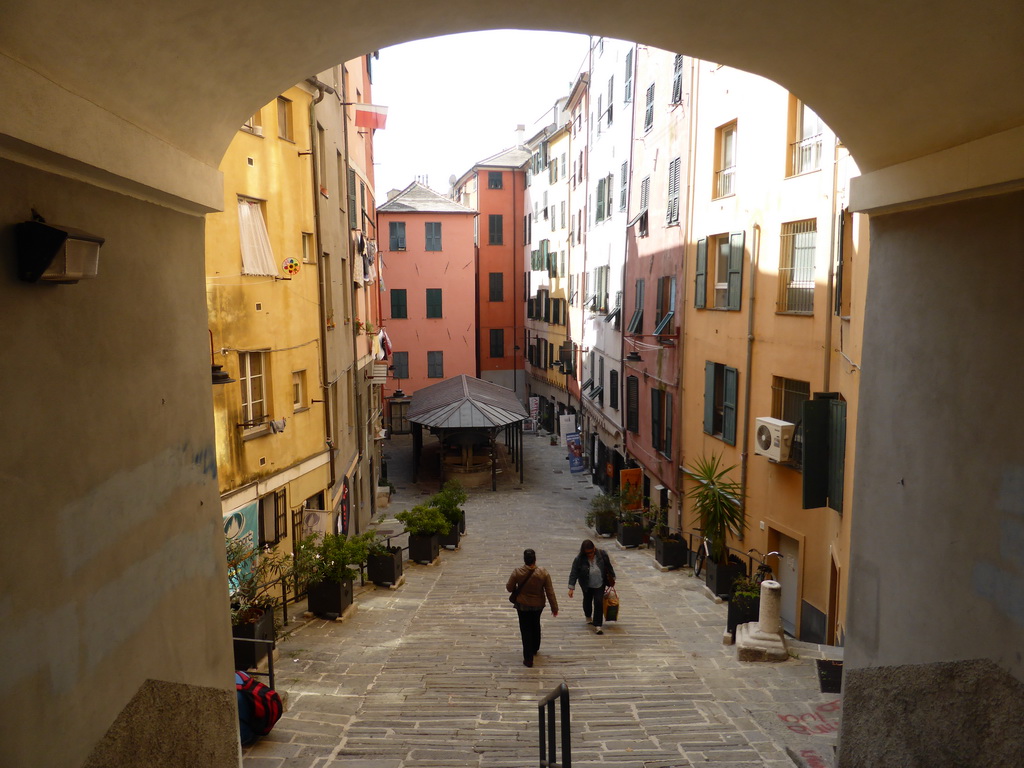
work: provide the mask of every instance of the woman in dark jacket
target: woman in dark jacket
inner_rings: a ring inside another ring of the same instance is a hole
[[[597,635],[603,634],[602,626],[604,617],[603,604],[605,588],[615,585],[615,573],[610,559],[605,551],[597,548],[590,539],[583,541],[579,552],[572,564],[568,584],[568,597],[573,598],[577,580],[583,592],[583,610],[589,624],[593,624]]]
[[[533,549],[526,549],[523,554],[524,564],[513,572],[506,584],[507,591],[515,595],[515,606],[518,614],[523,650],[523,664],[531,668],[541,642],[541,614],[546,603],[550,603],[552,616],[558,617],[558,605],[550,575],[544,568],[536,565],[536,555]]]

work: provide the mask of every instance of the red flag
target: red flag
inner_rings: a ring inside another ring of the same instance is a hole
[[[369,104],[355,104],[355,127],[375,129],[385,129],[388,107]]]

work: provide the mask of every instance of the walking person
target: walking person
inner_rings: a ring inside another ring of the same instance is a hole
[[[603,635],[604,607],[604,597],[605,589],[615,585],[615,573],[609,556],[604,550],[597,548],[590,539],[583,541],[579,552],[572,563],[568,584],[568,595],[571,600],[578,582],[583,594],[583,610],[588,624],[594,624],[596,634]]]
[[[525,549],[523,555],[524,565],[514,570],[507,582],[506,587],[517,610],[523,650],[523,664],[528,667],[532,667],[541,643],[541,615],[546,603],[550,603],[552,616],[558,616],[558,605],[551,578],[545,568],[536,565],[536,555],[534,549]]]

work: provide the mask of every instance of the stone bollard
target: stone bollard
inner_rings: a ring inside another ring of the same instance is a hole
[[[761,584],[759,615],[758,619],[759,631],[765,634],[777,635],[782,633],[781,616],[781,584],[774,580],[766,580]]]

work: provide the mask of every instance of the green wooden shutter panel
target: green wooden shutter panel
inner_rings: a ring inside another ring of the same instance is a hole
[[[804,509],[813,509],[827,506],[828,502],[829,431],[830,401],[826,399],[813,399],[805,401],[802,405],[801,414],[803,438],[802,491],[802,505]]]
[[[347,169],[348,203],[348,211],[349,227],[353,229],[358,227],[356,192],[356,175],[354,169]]]
[[[626,382],[626,426],[627,430],[633,433],[638,433],[639,429],[639,379],[635,376],[628,376]]]
[[[730,235],[730,245],[728,265],[727,309],[732,310],[739,310],[741,305],[742,268],[743,270],[745,233],[741,232]]]
[[[665,426],[664,429],[664,439],[662,449],[664,454],[671,457],[672,453],[673,419],[673,397],[671,392],[665,392],[665,405],[663,418]]]
[[[661,445],[661,393],[656,387],[651,389],[651,443],[653,448],[660,451]]]
[[[828,500],[828,506],[838,512],[843,512],[843,501],[845,477],[846,410],[846,401],[833,398],[830,402],[829,443]]]
[[[694,308],[706,308],[707,255],[707,248],[708,242],[706,238],[697,241],[695,291]]]
[[[713,434],[714,419],[715,377],[715,363],[706,360],[705,369],[704,412],[704,416],[703,431],[707,434]]]
[[[731,445],[735,445],[736,441],[738,382],[738,372],[735,368],[724,367],[723,421],[722,436],[724,441]]]

